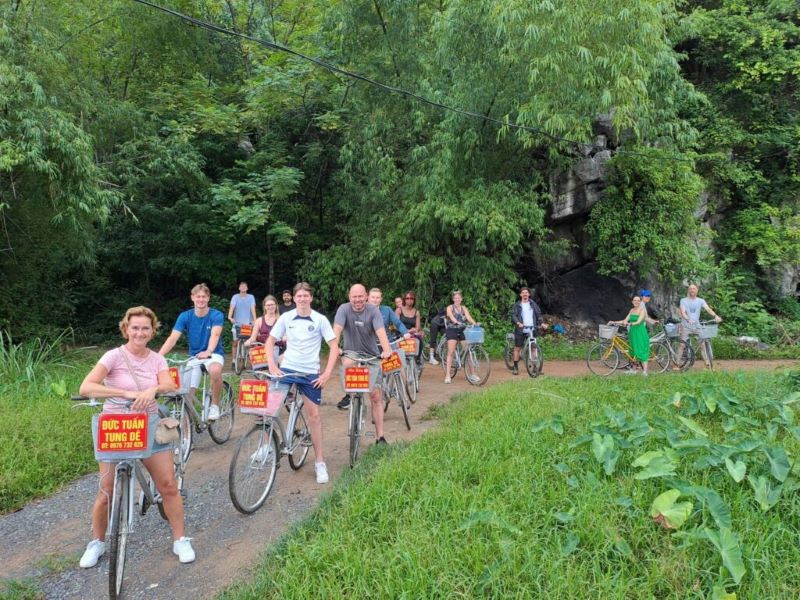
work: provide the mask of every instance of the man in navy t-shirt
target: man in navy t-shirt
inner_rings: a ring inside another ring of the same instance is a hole
[[[212,404],[209,410],[208,421],[219,419],[219,401],[222,388],[222,370],[224,363],[224,354],[221,337],[225,317],[222,312],[209,307],[210,291],[206,284],[200,283],[192,288],[191,297],[194,307],[180,314],[170,335],[158,351],[163,357],[170,352],[182,335],[186,334],[189,347],[189,355],[201,359],[205,359],[205,365],[211,380]],[[194,370],[190,387],[190,393],[195,395],[201,375],[200,368]]]

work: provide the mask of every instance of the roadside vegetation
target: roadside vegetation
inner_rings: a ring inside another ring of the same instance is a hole
[[[477,394],[464,395],[437,411],[443,425],[409,446],[393,446],[384,453],[372,452],[335,486],[316,512],[265,556],[252,581],[238,583],[222,595],[222,599],[328,597],[534,597],[583,598],[590,588],[594,597],[636,598],[796,598],[800,593],[800,578],[795,567],[800,557],[797,541],[798,435],[793,416],[800,400],[798,374],[782,373],[695,374],[661,378],[545,379],[501,385]]]

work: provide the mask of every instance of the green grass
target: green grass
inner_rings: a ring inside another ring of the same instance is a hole
[[[0,582],[0,600],[43,600],[45,597],[34,581],[29,579],[22,579],[20,580],[9,580],[4,582]]]
[[[587,446],[569,447],[603,417],[605,409],[640,411],[651,423],[671,415],[670,397],[675,390],[697,394],[716,381],[749,403],[771,394],[783,394],[798,382],[779,374],[698,374],[670,377],[555,380],[551,379],[511,383],[462,397],[441,411],[442,426],[409,446],[396,445],[378,459],[372,452],[337,484],[314,514],[264,557],[252,580],[235,585],[221,596],[227,600],[250,598],[352,597],[357,598],[709,598],[721,570],[721,559],[712,545],[663,530],[649,517],[652,500],[671,486],[663,479],[635,480],[631,463],[641,450],[623,450],[615,474],[607,477]],[[766,514],[760,511],[748,483],[735,484],[727,475],[705,471],[700,475],[682,462],[677,477],[716,489],[731,509],[734,531],[741,537],[747,573],[737,589],[724,577],[722,581],[741,598],[800,598],[798,531],[800,499],[789,493]],[[549,428],[533,433],[534,423],[557,415],[563,419],[563,435]],[[694,417],[714,435],[721,435],[712,418]],[[790,456],[797,456],[800,447],[794,437],[783,439]],[[697,524],[704,511],[700,507],[689,521]]]
[[[64,484],[96,468],[92,450],[90,427],[91,411],[72,408],[68,395],[77,393],[80,383],[93,364],[95,356],[74,353],[60,358],[57,365],[37,364],[30,379],[4,381],[0,388],[0,422],[4,423],[0,431],[0,513],[18,509],[33,499],[48,495]]]

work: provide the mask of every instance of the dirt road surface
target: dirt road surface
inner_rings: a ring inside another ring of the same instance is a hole
[[[294,473],[283,460],[272,493],[263,507],[255,515],[245,516],[235,510],[229,498],[227,482],[229,462],[239,438],[249,425],[251,417],[237,414],[235,429],[230,441],[218,447],[206,433],[196,436],[196,445],[189,462],[186,479],[186,532],[191,538],[198,557],[193,564],[181,565],[172,553],[169,528],[154,508],[136,522],[130,539],[123,595],[128,599],[187,599],[210,598],[254,566],[260,553],[312,509],[329,486],[315,482],[312,450],[303,469]],[[31,504],[21,510],[0,518],[0,579],[32,578],[48,598],[67,599],[105,598],[107,594],[108,557],[103,557],[96,568],[80,569],[76,564],[90,536],[90,509],[98,486],[96,473],[75,481],[51,497]],[[386,436],[389,441],[413,439],[435,425],[434,421],[421,419],[432,405],[447,402],[454,393],[475,390],[459,372],[451,385],[443,384],[443,369],[428,365],[424,371],[420,395],[412,410],[412,430],[407,432],[398,406],[390,406],[386,419]],[[324,392],[322,411],[326,458],[332,481],[347,467],[347,413],[334,407],[341,396],[338,382],[332,381]],[[551,377],[572,377],[590,373],[582,361],[550,361],[545,363],[544,374]],[[797,365],[797,361],[718,361],[719,369],[773,369]],[[494,361],[488,385],[512,379],[527,380],[525,372],[514,378],[500,361]],[[375,442],[372,436],[363,441],[365,449]]]

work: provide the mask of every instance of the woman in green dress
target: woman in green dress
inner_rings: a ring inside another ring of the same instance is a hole
[[[632,298],[632,303],[633,307],[624,319],[619,321],[609,321],[608,325],[627,325],[629,328],[629,342],[632,349],[633,356],[639,361],[643,371],[643,375],[647,376],[648,372],[648,363],[650,351],[649,335],[647,329],[647,314],[644,305],[641,301],[641,297],[637,295]]]

